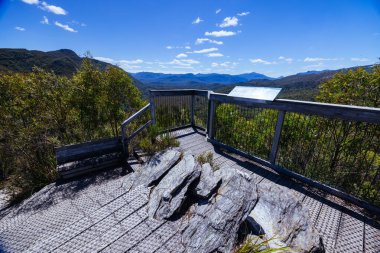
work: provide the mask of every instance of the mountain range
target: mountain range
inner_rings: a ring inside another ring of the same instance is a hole
[[[319,84],[327,80],[338,72],[354,69],[359,67],[334,70],[312,71],[297,74],[279,78],[272,78],[255,72],[237,75],[221,74],[216,73],[204,74],[169,74],[146,72],[130,73],[133,82],[141,91],[146,98],[150,89],[203,89],[212,90],[218,92],[227,93],[237,85],[246,86],[279,87],[284,88],[280,94],[280,98],[285,98],[307,100],[314,100],[317,93]],[[18,49],[0,49],[0,72],[30,72],[34,66],[53,71],[59,75],[71,76],[80,68],[83,58],[77,55],[74,51],[67,49],[46,52],[34,50]],[[92,63],[100,69],[104,69],[112,65],[95,59],[91,59]],[[370,70],[371,66],[363,66],[365,69]]]
[[[180,85],[186,83],[195,82],[207,84],[217,83],[222,84],[230,84],[242,82],[246,82],[251,80],[262,79],[271,80],[275,79],[255,72],[243,74],[236,75],[222,74],[215,73],[203,74],[194,74],[190,73],[184,74],[169,74],[146,72],[131,73],[131,75],[145,84],[152,84],[150,83],[159,84],[176,84]]]

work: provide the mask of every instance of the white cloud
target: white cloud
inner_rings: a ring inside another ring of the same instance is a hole
[[[166,49],[170,49],[168,50],[173,49],[183,49],[183,48],[187,49],[191,49],[191,47],[189,46],[172,46],[168,45],[170,46],[166,46]]]
[[[65,25],[61,23],[56,21],[55,24],[57,26],[67,31],[72,32],[77,32],[77,31],[67,25]]]
[[[199,17],[198,17],[191,23],[194,24],[198,24],[204,21]]]
[[[180,61],[190,64],[199,64],[200,62],[196,60],[190,59],[183,59]]]
[[[25,28],[18,26],[16,26],[15,29],[19,31],[23,31],[22,32],[26,30]]]
[[[57,15],[67,15],[67,11],[62,8],[62,7],[51,5],[45,2],[42,2],[41,6],[39,7],[42,9],[49,12],[53,13]]]
[[[208,49],[196,50],[191,53],[203,54],[201,53],[208,53],[218,51],[218,48],[206,48]]]
[[[279,56],[281,57],[278,57],[278,59],[284,61],[288,63],[291,63],[295,60],[292,58],[288,58],[283,56]]]
[[[49,21],[47,17],[45,16],[43,16],[43,20],[40,21],[41,24],[49,24]]]
[[[319,62],[319,63],[311,65],[305,66],[304,65],[303,69],[308,70],[321,70],[324,66],[325,65],[321,62]]]
[[[219,26],[223,28],[228,27],[234,26],[233,27],[238,25],[238,20],[239,22],[238,18],[234,17],[226,17],[223,21],[223,23],[219,25]]]
[[[371,60],[367,58],[358,58],[354,57],[350,59],[352,60],[350,61],[361,62],[366,62]]]
[[[196,45],[202,44],[206,42],[212,43],[215,44],[221,45],[224,43],[221,41],[213,40],[206,38],[198,38],[195,42]]]
[[[214,62],[210,65],[213,67],[218,67],[219,65],[219,64]]]
[[[206,55],[209,57],[221,57],[224,55],[220,53],[210,53]]]
[[[214,12],[217,14],[221,12],[221,9],[218,9]]]
[[[237,62],[233,62],[227,61],[226,62],[220,63],[219,66],[227,68],[233,68],[239,64]]]
[[[124,69],[132,69],[141,68],[141,66],[136,65],[144,63],[144,60],[140,59],[132,60],[115,60],[111,58],[98,56],[100,57],[94,57],[94,59],[112,64],[119,65]]]
[[[75,20],[72,20],[71,23],[72,23],[79,26],[86,27],[87,25],[87,24],[79,22]]]
[[[242,12],[237,14],[239,16],[246,16],[250,14],[250,12]]]
[[[183,53],[181,53],[177,55],[176,58],[186,58],[187,56],[187,54]]]
[[[166,63],[164,62],[159,63],[162,65],[173,65],[187,67],[192,67],[190,66],[194,64],[198,64],[201,62],[191,59],[175,59],[171,61]]]
[[[123,60],[117,61],[121,64],[140,64],[144,62],[144,61],[140,59],[135,59],[137,60]]]
[[[102,57],[94,57],[94,59],[105,62],[113,64],[114,62],[115,64],[115,60],[111,59],[112,58]]]
[[[39,4],[39,0],[23,0],[21,1],[27,4]]]
[[[236,35],[236,32],[231,31],[219,30],[221,31],[205,32],[206,37],[207,36],[220,37],[225,37],[232,36]]]
[[[269,65],[272,64],[276,64],[276,62],[271,62],[258,58],[256,59],[250,59],[250,62],[254,64],[258,63],[261,64]]]
[[[327,58],[313,57],[315,58],[311,57],[306,57],[304,60],[304,62],[312,62],[327,61],[335,61],[339,59],[336,58]]]

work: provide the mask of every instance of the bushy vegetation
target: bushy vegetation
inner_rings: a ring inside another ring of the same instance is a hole
[[[152,126],[149,126],[145,134],[141,136],[138,140],[138,144],[141,149],[148,155],[152,155],[158,152],[166,149],[170,147],[177,147],[179,146],[179,142],[172,136],[171,136],[170,132],[163,132],[160,128],[155,125],[150,125]]]
[[[242,245],[241,244],[235,252],[236,253],[276,253],[285,252],[289,251],[289,247],[271,248],[268,246],[269,242],[273,240],[273,238],[267,239],[263,239],[257,236],[248,236]]]
[[[57,75],[51,72],[36,68],[31,73],[6,73],[0,74],[0,181],[10,189],[15,200],[29,195],[52,181],[56,179],[54,147],[66,144],[81,142],[98,138],[116,136],[120,134],[120,124],[127,116],[140,108],[144,103],[138,90],[133,84],[127,73],[117,67],[110,67],[105,70],[100,70],[91,64],[90,59],[85,59],[81,67],[72,78]]]
[[[212,152],[208,152],[204,154],[200,154],[197,158],[197,162],[201,165],[208,163],[212,167],[214,171],[218,170],[219,168],[214,162],[213,154]]]

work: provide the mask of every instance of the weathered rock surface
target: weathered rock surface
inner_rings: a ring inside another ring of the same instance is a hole
[[[257,198],[256,184],[251,177],[232,168],[223,167],[215,172],[216,176],[222,178],[222,182],[215,196],[207,202],[201,200],[190,212],[191,214],[187,224],[183,230],[182,236],[182,240],[185,246],[187,252],[231,252],[235,245],[238,231],[241,224],[246,218],[255,205]]]
[[[158,219],[167,219],[171,217],[174,213],[180,209],[185,200],[188,189],[191,184],[200,177],[200,171],[195,168],[195,161],[194,157],[190,154],[186,154],[180,162],[172,168],[152,191],[150,195],[149,210],[149,216]]]
[[[290,192],[287,188],[264,182],[262,182],[258,188],[259,200],[250,215],[263,229],[267,238],[275,238],[269,242],[270,248],[275,248],[287,246],[296,252],[324,252],[321,237],[315,229],[308,215],[308,210],[302,206],[302,204],[295,195]]]
[[[137,181],[146,186],[151,187],[149,196],[148,209],[149,216],[160,220],[173,218],[181,220],[182,224],[180,231],[185,252],[232,252],[236,246],[239,230],[243,222],[252,225],[252,230],[256,230],[256,234],[261,235],[268,239],[273,238],[269,243],[269,247],[276,248],[287,246],[294,252],[324,252],[322,241],[320,236],[313,226],[308,215],[308,211],[289,189],[265,181],[258,184],[252,176],[230,167],[223,167],[215,172],[209,164],[197,165],[194,158],[191,154],[185,154],[179,162],[180,152],[172,149],[154,156],[138,175]]]
[[[197,195],[203,198],[209,198],[213,192],[214,192],[221,181],[221,177],[216,176],[213,170],[213,169],[209,163],[208,163],[201,165],[201,174],[199,182],[195,189]]]
[[[140,185],[151,186],[158,183],[161,179],[180,159],[181,153],[178,149],[172,148],[174,149],[169,149],[161,152],[151,157],[149,161],[145,165],[144,167],[134,173],[130,182],[134,182],[129,186],[126,187],[130,189],[134,188]]]

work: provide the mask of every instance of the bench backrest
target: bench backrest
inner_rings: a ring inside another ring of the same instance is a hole
[[[70,162],[103,155],[118,152],[122,152],[123,148],[122,146],[121,137],[117,137],[113,138],[102,139],[98,140],[89,142],[59,147],[55,149],[57,162],[58,165]]]

